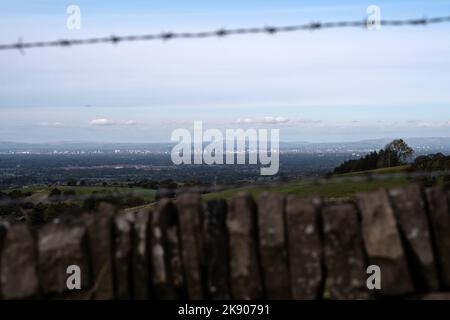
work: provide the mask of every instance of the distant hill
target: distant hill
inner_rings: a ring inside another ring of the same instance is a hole
[[[165,143],[127,143],[95,142],[66,142],[32,143],[10,142],[0,142],[0,152],[39,152],[48,153],[54,151],[70,151],[83,150],[89,152],[95,151],[112,152],[116,150],[147,150],[157,152],[169,152],[174,144],[169,142]],[[280,150],[286,152],[315,153],[353,153],[362,154],[382,148],[388,143],[394,139],[392,138],[379,139],[344,142],[319,142],[321,143],[303,141],[293,142],[280,142]],[[450,137],[435,137],[427,138],[416,137],[403,139],[416,151],[417,155],[421,155],[440,152],[445,153],[450,153]]]

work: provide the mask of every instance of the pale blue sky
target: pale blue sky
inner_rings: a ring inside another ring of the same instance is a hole
[[[143,142],[168,141],[172,130],[179,127],[189,128],[195,120],[203,120],[206,127],[228,128],[255,126],[280,127],[282,140],[335,141],[388,137],[437,136],[450,136],[450,24],[424,27],[383,28],[379,31],[352,29],[292,33],[273,36],[261,35],[187,41],[124,43],[114,46],[106,44],[82,47],[29,50],[23,55],[16,51],[0,51],[0,141],[98,141]],[[21,38],[26,41],[178,31],[216,30],[222,27],[230,27],[296,24],[314,21],[357,20],[365,17],[367,5],[379,5],[384,19],[450,15],[450,1],[296,1],[150,1],[32,1],[0,1],[0,43],[14,42]],[[81,30],[66,30],[66,7],[71,4],[80,5],[82,24]]]

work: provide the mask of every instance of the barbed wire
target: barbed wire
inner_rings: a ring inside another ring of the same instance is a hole
[[[237,191],[249,191],[264,187],[268,191],[277,191],[270,189],[286,187],[320,185],[324,185],[344,183],[352,183],[382,181],[397,179],[410,179],[412,183],[416,179],[424,178],[433,179],[441,177],[450,177],[450,170],[440,170],[428,172],[424,171],[410,172],[384,173],[369,173],[353,175],[346,175],[326,177],[300,177],[285,181],[278,180],[274,181],[260,181],[240,183],[225,183],[211,186],[177,187],[172,188],[162,187],[155,189],[120,191],[111,187],[103,187],[104,189],[111,188],[111,191],[102,190],[89,194],[61,195],[57,196],[47,195],[43,194],[41,199],[37,202],[52,203],[52,200],[57,201],[82,201],[90,199],[97,200],[112,198],[147,196],[152,192],[163,196],[186,193],[197,193],[202,194],[219,193],[225,191],[233,190]],[[16,205],[28,202],[33,202],[27,197],[15,199],[0,199],[0,205]],[[69,189],[76,191],[77,185]],[[55,184],[54,188],[60,187]],[[218,197],[222,196],[218,194]]]
[[[222,28],[215,31],[185,32],[164,32],[157,34],[148,34],[120,36],[113,35],[105,37],[101,37],[81,39],[65,39],[49,41],[24,42],[20,39],[17,43],[7,44],[0,44],[0,50],[17,50],[22,51],[26,49],[52,47],[64,47],[105,43],[117,44],[122,42],[151,41],[160,40],[165,41],[177,39],[200,39],[216,37],[221,38],[227,36],[257,34],[266,34],[273,35],[279,33],[302,31],[314,31],[335,28],[347,28],[351,27],[360,28],[368,28],[375,25],[375,20],[360,20],[358,21],[320,22],[312,22],[307,24],[280,26],[270,26],[228,29]],[[450,16],[439,17],[397,20],[382,20],[378,22],[380,26],[398,27],[403,26],[423,26],[433,24],[446,23],[450,23]]]

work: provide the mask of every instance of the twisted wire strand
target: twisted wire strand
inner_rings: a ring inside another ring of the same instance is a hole
[[[106,43],[116,44],[124,42],[147,41],[155,41],[160,40],[165,41],[177,39],[200,39],[216,37],[222,38],[228,36],[258,34],[268,34],[273,35],[279,33],[303,31],[314,31],[335,28],[347,28],[351,27],[360,28],[368,28],[373,25],[368,20],[358,20],[356,21],[318,22],[313,22],[305,24],[281,26],[270,26],[228,29],[223,28],[213,31],[187,32],[165,32],[157,34],[148,34],[119,36],[113,35],[109,36],[83,39],[65,39],[48,41],[24,42],[20,39],[17,43],[5,44],[0,44],[0,50],[17,50],[22,51],[26,49],[36,48],[57,47],[65,47]],[[389,27],[412,26],[423,26],[433,24],[450,23],[450,16],[443,16],[441,17],[396,20],[381,20],[380,25]]]

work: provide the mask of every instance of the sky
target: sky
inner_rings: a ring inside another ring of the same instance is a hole
[[[196,40],[182,40],[109,44],[62,48],[29,49],[22,53],[18,51],[0,51],[0,141],[41,142],[74,141],[133,142],[167,142],[175,128],[192,129],[194,120],[203,121],[205,128],[279,128],[282,141],[353,141],[376,138],[417,137],[450,137],[450,24],[422,27],[383,28],[375,31],[359,29],[338,29],[270,35],[252,35]],[[368,5],[379,5],[382,19],[413,18],[450,15],[450,1],[321,1],[260,0],[256,1],[104,1],[84,0],[10,1],[0,0],[0,43],[95,37],[100,36],[211,30],[223,28],[300,24],[315,21],[361,20],[367,16]],[[65,11],[69,5],[78,5],[81,11],[81,30],[69,30],[66,24],[69,14]]]

